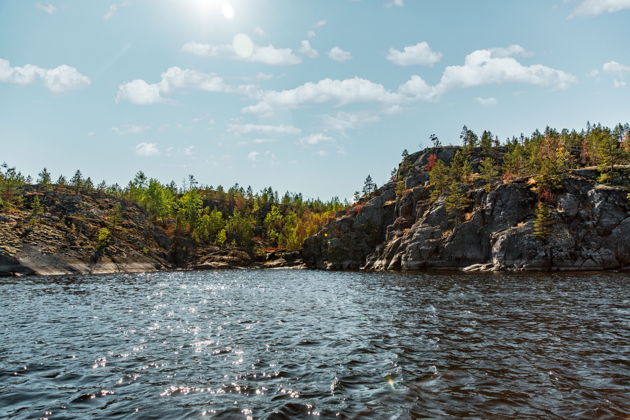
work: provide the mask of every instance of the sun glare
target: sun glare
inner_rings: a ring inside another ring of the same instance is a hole
[[[229,2],[218,0],[191,0],[190,2],[196,15],[206,18],[213,16],[222,16],[228,20],[232,20],[235,15],[235,10],[232,4]]]
[[[234,15],[234,10],[233,6],[229,3],[225,3],[222,8],[222,12],[225,18],[229,20],[233,19]]]

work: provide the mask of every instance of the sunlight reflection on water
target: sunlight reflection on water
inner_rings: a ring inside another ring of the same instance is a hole
[[[583,275],[465,275],[334,273],[307,271],[234,271],[17,279],[0,279],[0,296],[7,297],[0,308],[0,417],[119,417],[127,415],[164,418],[195,416],[312,418],[337,416],[384,418],[395,417],[528,417],[623,417],[630,409],[627,399],[630,371],[626,349],[630,338],[630,287],[626,276],[611,274]]]

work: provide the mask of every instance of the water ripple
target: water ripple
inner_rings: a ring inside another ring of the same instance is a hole
[[[419,418],[423,417],[530,418],[625,418],[630,411],[630,281],[622,274],[506,275],[420,274],[414,275],[276,270],[264,271],[199,272],[16,279],[0,279],[0,418],[251,418]]]

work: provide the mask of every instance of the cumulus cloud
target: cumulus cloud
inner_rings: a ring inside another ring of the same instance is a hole
[[[616,76],[630,75],[630,66],[623,65],[615,61],[611,61],[606,63],[602,66],[604,72],[608,74],[618,75]]]
[[[344,105],[361,102],[396,102],[400,100],[400,95],[388,91],[381,85],[362,78],[356,78],[342,80],[324,79],[316,83],[308,82],[293,89],[278,91],[266,91],[262,93],[261,99],[257,104],[243,108],[244,113],[269,114],[278,109],[295,109],[309,103],[318,103],[335,102],[339,105]]]
[[[146,157],[156,156],[160,154],[160,151],[156,143],[151,143],[143,142],[136,145],[135,150],[136,155]]]
[[[61,93],[73,90],[89,85],[91,81],[89,78],[81,74],[76,68],[66,65],[61,65],[52,69],[44,69],[34,65],[28,64],[21,67],[12,67],[8,60],[0,59],[0,82],[7,83],[12,83],[20,85],[25,85],[37,82],[41,82],[46,88],[55,93]]]
[[[525,66],[515,59],[512,55],[521,54],[521,48],[514,48],[508,49],[492,50],[488,49],[474,51],[465,57],[464,65],[446,67],[439,83],[435,88],[438,94],[457,88],[465,88],[492,84],[515,83],[523,83],[541,86],[552,87],[556,89],[565,89],[577,80],[574,75],[539,64]]]
[[[282,134],[297,135],[301,134],[302,130],[294,126],[286,125],[269,125],[247,124],[229,124],[227,131],[234,134],[248,134],[252,133],[275,134]]]
[[[194,42],[187,42],[182,46],[181,50],[188,53],[205,57],[223,58],[235,60],[260,63],[277,66],[283,66],[299,64],[302,60],[295,55],[291,48],[277,48],[270,44],[266,46],[260,46],[254,45],[251,54],[246,57],[237,54],[233,46],[228,44],[216,45]]]
[[[493,106],[497,104],[497,99],[493,97],[476,97],[475,100],[478,103],[484,106]]]
[[[404,7],[404,0],[392,0],[392,1],[385,4],[385,7],[391,8],[392,7]]]
[[[157,83],[151,84],[141,79],[139,79],[119,85],[117,94],[115,99],[117,103],[123,101],[128,101],[134,104],[141,105],[157,104],[166,101],[162,95],[173,93],[178,90],[200,90],[208,92],[212,92],[235,93],[255,97],[260,96],[256,87],[249,85],[232,86],[227,84],[224,79],[213,73],[203,73],[195,70],[187,69],[182,69],[178,67],[171,67],[161,74],[161,80]]]
[[[137,79],[120,85],[115,99],[117,103],[125,100],[137,105],[146,105],[160,103],[164,101],[160,94],[160,88],[159,84],[150,84],[141,79]]]
[[[314,26],[316,28],[320,28],[326,25],[327,23],[327,21],[323,19],[318,21],[317,21]]]
[[[300,46],[299,52],[308,57],[313,59],[318,57],[319,56],[319,52],[313,48],[308,40],[302,40],[301,43],[301,48]]]
[[[257,162],[260,155],[260,153],[256,151],[251,151],[247,156],[248,161]]]
[[[570,19],[579,16],[591,16],[618,12],[626,9],[630,9],[630,0],[580,0],[579,2],[568,17]]]
[[[407,46],[401,51],[391,48],[388,51],[386,59],[397,65],[402,66],[418,65],[427,66],[431,66],[442,59],[442,53],[433,51],[427,42],[420,42],[415,45]]]
[[[352,55],[350,52],[342,50],[340,47],[336,46],[329,51],[328,55],[330,59],[340,62],[343,62],[348,61],[352,59]]]
[[[316,145],[320,143],[327,142],[335,142],[335,139],[323,133],[316,133],[311,135],[304,137],[299,140],[300,143],[304,145]]]
[[[623,65],[615,61],[609,61],[611,62],[604,63],[602,67],[603,73],[615,76],[615,80],[613,82],[614,87],[618,88],[627,86],[627,82],[623,79],[630,74],[630,66]]]
[[[513,56],[525,54],[525,50],[515,45],[507,48],[478,50],[466,55],[463,65],[446,67],[438,84],[430,85],[418,75],[414,75],[394,91],[390,91],[380,84],[358,77],[341,80],[324,79],[317,82],[309,82],[292,89],[277,91],[264,91],[260,93],[259,102],[244,108],[243,112],[264,115],[269,115],[280,109],[295,109],[310,104],[335,103],[340,106],[356,103],[381,103],[385,110],[393,113],[399,111],[404,103],[419,100],[432,100],[454,89],[475,87],[494,84],[515,83],[529,84],[563,90],[576,81],[576,77],[568,73],[539,64],[528,66],[522,64]]]
[[[109,20],[116,14],[119,9],[123,7],[129,6],[132,4],[128,1],[125,1],[121,3],[116,3],[110,4],[108,9],[104,15],[103,18],[105,20]]]
[[[55,13],[57,9],[53,4],[49,3],[39,3],[39,2],[35,4],[35,7],[40,10],[51,15]]]

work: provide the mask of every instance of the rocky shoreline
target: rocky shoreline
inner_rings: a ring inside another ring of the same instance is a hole
[[[145,211],[138,206],[108,194],[92,191],[79,194],[69,189],[58,188],[45,190],[37,186],[24,186],[24,206],[0,213],[0,276],[94,274],[150,272],[172,270],[238,269],[247,268],[303,268],[300,252],[272,251],[255,253],[252,249],[211,246],[202,247],[193,242],[190,237],[167,231],[168,227],[149,222]],[[120,204],[122,209],[122,222],[120,226],[111,230],[111,237],[103,247],[98,244],[98,231],[107,223],[107,212],[116,204]],[[30,209],[37,198],[47,210],[36,218]]]

